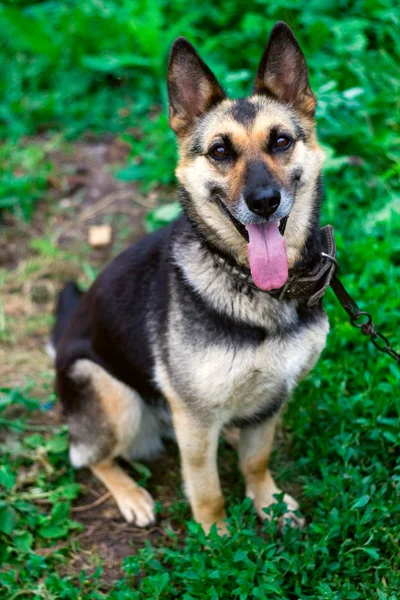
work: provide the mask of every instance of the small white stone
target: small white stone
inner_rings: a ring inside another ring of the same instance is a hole
[[[109,245],[111,242],[112,234],[112,230],[110,225],[100,225],[96,226],[92,226],[89,228],[88,237],[89,244],[93,247],[101,247]]]

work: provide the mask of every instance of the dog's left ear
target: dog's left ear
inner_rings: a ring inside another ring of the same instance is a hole
[[[267,94],[292,105],[309,116],[314,116],[316,105],[316,100],[310,88],[307,67],[304,55],[293,33],[287,24],[279,21],[272,30],[267,46],[261,59],[255,80],[253,90],[253,94]]]
[[[196,119],[202,115],[212,106],[223,100],[226,96],[213,73],[203,61],[192,45],[184,38],[180,36],[174,43],[171,49],[168,68],[169,121],[171,127],[177,135],[183,134],[195,123]]]

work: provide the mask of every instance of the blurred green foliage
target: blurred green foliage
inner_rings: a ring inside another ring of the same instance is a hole
[[[213,3],[209,0],[192,7],[182,0],[101,0],[41,1],[16,0],[2,5],[0,12],[0,56],[3,67],[0,88],[0,135],[7,139],[51,129],[63,130],[68,137],[86,131],[128,133],[132,146],[132,162],[120,177],[142,180],[145,186],[173,182],[173,163],[175,159],[175,142],[167,124],[165,76],[168,51],[174,38],[182,34],[195,44],[233,97],[248,92],[269,31],[277,19],[286,20],[294,30],[307,56],[313,87],[319,98],[318,115],[320,137],[338,158],[357,157],[333,162],[328,182],[332,201],[330,216],[335,212],[335,206],[346,203],[382,208],[398,197],[399,167],[400,40],[398,33],[400,16],[397,0],[343,0],[339,2],[278,0],[271,2],[260,0]]]
[[[38,144],[23,145],[19,143],[6,142],[0,148],[0,209],[12,210],[18,215],[26,220],[30,219],[35,201],[40,198],[47,186],[48,177],[51,171],[51,165],[47,159],[43,148]]]

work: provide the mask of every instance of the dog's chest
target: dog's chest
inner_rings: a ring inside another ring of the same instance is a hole
[[[171,363],[173,379],[179,384],[179,393],[187,396],[188,400],[196,404],[219,407],[229,416],[234,417],[248,412],[249,407],[261,406],[278,395],[288,395],[295,385],[315,364],[324,346],[328,327],[326,317],[322,316],[317,322],[281,336],[268,336],[261,342],[245,340],[240,344],[240,336],[234,341],[208,336],[202,339],[198,337],[179,336],[179,328],[174,328],[174,332],[170,340],[173,348],[173,359]]]

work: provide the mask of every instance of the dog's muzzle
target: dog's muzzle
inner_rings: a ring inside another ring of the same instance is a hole
[[[217,203],[219,207],[223,214],[229,218],[241,236],[245,239],[248,244],[249,241],[249,236],[246,227],[237,219],[233,216],[226,206],[222,200],[218,198]],[[289,215],[288,215],[280,219],[279,230],[283,237],[285,231],[287,222]]]

